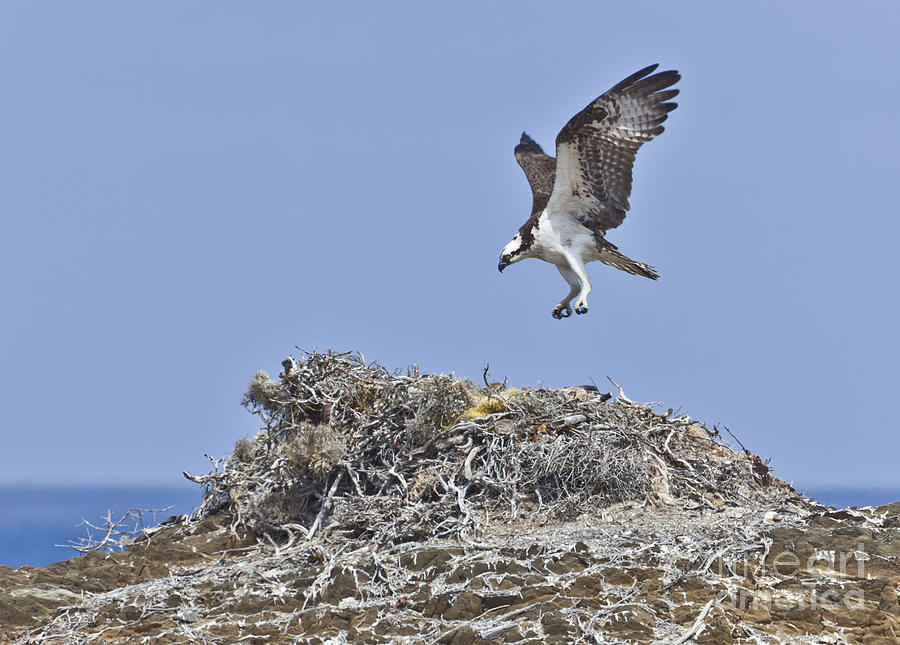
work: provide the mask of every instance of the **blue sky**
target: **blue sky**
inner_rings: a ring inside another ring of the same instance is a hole
[[[257,425],[238,402],[255,369],[278,373],[280,360],[299,347],[355,349],[393,369],[418,363],[425,370],[478,378],[485,364],[511,384],[561,386],[615,378],[633,399],[658,402],[711,424],[722,422],[798,487],[829,485],[899,486],[896,404],[899,353],[897,284],[900,69],[900,4],[887,2],[693,3],[266,3],[5,2],[0,7],[0,290],[0,396],[3,443],[0,483],[180,483],[180,470],[204,471],[204,453],[221,456]],[[659,269],[663,279],[654,283],[592,263],[591,313],[559,322],[549,312],[568,289],[554,268],[533,259],[497,273],[498,253],[529,214],[531,194],[511,151],[524,129],[549,150],[558,130],[577,110],[625,76],[652,62],[682,71],[680,103],[662,135],[638,154],[630,217],[608,237],[626,253]]]

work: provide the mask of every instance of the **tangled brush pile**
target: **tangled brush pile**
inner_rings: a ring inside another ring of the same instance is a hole
[[[376,364],[366,364],[361,355],[312,352],[298,362],[286,358],[278,382],[259,371],[252,381],[242,402],[264,422],[258,436],[239,441],[230,459],[217,463],[216,473],[186,477],[205,486],[201,516],[224,512],[231,514],[234,529],[249,530],[277,544],[309,539],[325,531],[335,539],[367,538],[378,544],[424,538],[454,537],[463,540],[477,536],[486,517],[498,522],[536,513],[564,518],[619,501],[703,505],[715,508],[771,497],[774,491],[791,491],[755,457],[733,451],[713,433],[685,416],[661,415],[620,395],[615,399],[592,388],[506,390],[501,383],[478,385],[450,376],[390,372]]]

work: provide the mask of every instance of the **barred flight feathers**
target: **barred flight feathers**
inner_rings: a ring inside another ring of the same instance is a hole
[[[678,71],[667,71],[647,76],[657,68],[654,64],[630,76],[593,101],[566,124],[557,137],[557,170],[552,197],[564,211],[569,212],[586,226],[601,233],[620,225],[630,207],[629,201],[632,187],[632,172],[637,150],[664,130],[662,124],[678,104],[666,102],[678,95],[678,89],[665,90],[680,79]]]

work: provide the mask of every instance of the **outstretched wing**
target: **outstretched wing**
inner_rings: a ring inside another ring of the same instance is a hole
[[[550,203],[552,213],[571,215],[590,228],[604,232],[621,224],[628,210],[632,184],[632,170],[637,151],[643,144],[663,132],[662,124],[678,104],[667,101],[679,94],[677,89],[666,90],[680,79],[678,71],[666,71],[650,75],[659,65],[651,65],[626,78],[587,106],[567,123],[557,137],[557,167]]]
[[[517,161],[524,171],[532,190],[533,198],[532,214],[542,212],[547,204],[553,189],[556,164],[556,159],[546,154],[536,142],[523,132],[519,143],[515,148],[515,155]]]

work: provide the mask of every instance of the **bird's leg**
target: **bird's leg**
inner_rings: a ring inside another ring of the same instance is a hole
[[[576,314],[584,314],[588,312],[587,297],[592,289],[591,284],[582,261],[570,252],[564,250],[564,254],[569,264],[569,268],[581,283],[580,292],[574,304]]]
[[[552,314],[554,318],[559,319],[571,316],[572,310],[569,304],[574,297],[578,294],[581,289],[581,285],[577,277],[576,273],[567,266],[556,265],[560,273],[570,286],[570,293],[553,309]]]

